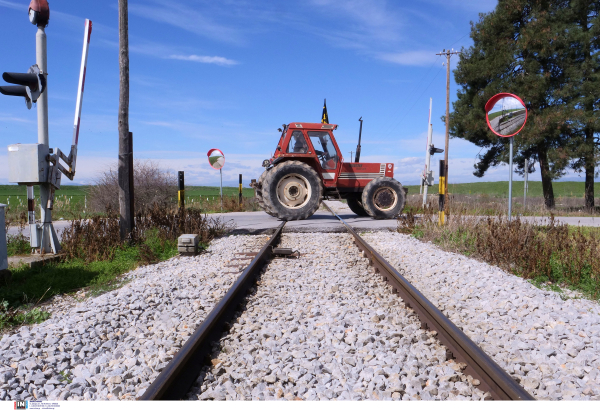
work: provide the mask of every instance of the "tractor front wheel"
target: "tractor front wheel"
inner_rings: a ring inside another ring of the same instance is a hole
[[[277,216],[269,208],[265,203],[264,198],[264,191],[263,189],[264,181],[269,171],[270,170],[265,170],[258,179],[255,190],[256,197],[259,205],[266,213],[272,216]]]
[[[372,217],[376,219],[390,219],[394,218],[400,214],[404,207],[406,199],[406,195],[401,184],[393,178],[387,177],[378,177],[369,182],[364,189],[362,195],[362,204],[366,212]]]
[[[262,194],[265,205],[275,216],[285,221],[306,219],[314,214],[320,206],[322,197],[323,188],[318,174],[313,168],[306,164],[299,161],[288,161],[277,165],[269,171],[264,180],[262,186]]]

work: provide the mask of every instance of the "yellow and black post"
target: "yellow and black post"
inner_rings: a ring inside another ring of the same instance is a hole
[[[185,196],[184,175],[184,171],[179,171],[178,174],[178,207],[180,208],[184,208],[185,206]]]
[[[446,169],[444,160],[440,160],[439,167],[439,210],[438,214],[439,218],[438,223],[439,226],[444,225],[445,221],[445,215],[444,211],[445,197],[446,186],[445,179],[445,171]]]
[[[242,174],[239,174],[239,205],[241,208],[242,204],[243,197],[242,194]]]

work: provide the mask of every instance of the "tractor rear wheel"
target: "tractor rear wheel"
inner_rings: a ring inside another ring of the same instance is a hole
[[[361,196],[360,192],[355,194],[348,194],[347,199],[346,197],[347,203],[352,212],[359,216],[369,216],[369,215],[365,210],[362,204],[361,200]]]
[[[261,208],[268,214],[272,216],[276,216],[266,205],[264,201],[263,192],[263,186],[265,178],[269,171],[270,170],[265,170],[261,175],[258,180],[256,184],[256,188],[255,192],[258,203]]]
[[[372,217],[376,219],[390,219],[394,218],[400,214],[404,207],[406,199],[406,195],[401,184],[395,179],[388,177],[378,177],[369,182],[364,189],[362,195],[362,204],[366,212]]]
[[[321,204],[323,189],[320,177],[314,169],[308,165],[299,161],[288,161],[277,165],[271,169],[264,179],[262,186],[262,194],[265,206],[273,212],[275,216],[285,221],[306,219],[314,214]]]

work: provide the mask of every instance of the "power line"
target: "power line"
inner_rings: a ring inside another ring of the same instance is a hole
[[[404,114],[400,119],[388,132],[384,134],[386,136],[398,127],[406,117],[410,111],[414,108],[421,98],[433,83],[438,76],[442,71],[443,70],[439,70],[437,74],[435,75],[427,86],[422,92],[414,101],[411,107],[407,110],[406,110]]]
[[[412,95],[423,81],[429,74],[435,65],[439,63],[439,58],[434,61],[426,72],[420,80],[416,83],[414,88],[411,91],[409,95]],[[383,133],[382,131],[382,135],[387,135],[395,128],[396,128],[397,124],[389,128],[387,128]],[[401,109],[398,109],[396,115],[399,114]]]

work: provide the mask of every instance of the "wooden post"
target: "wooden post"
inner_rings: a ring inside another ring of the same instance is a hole
[[[118,121],[119,143],[118,170],[119,194],[120,222],[120,235],[123,240],[128,238],[133,228],[132,209],[132,174],[132,165],[131,161],[132,156],[132,152],[130,144],[131,140],[129,133],[129,64],[128,31],[128,9],[127,0],[118,0],[119,28],[119,51],[120,87]]]
[[[133,133],[129,131],[128,136],[128,149],[129,151],[128,156],[129,180],[129,194],[130,208],[131,228],[133,229],[135,226],[135,215],[134,186],[134,169],[133,146]]]
[[[239,174],[239,205],[241,208],[243,199],[242,188],[242,174]]]

